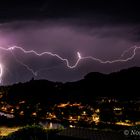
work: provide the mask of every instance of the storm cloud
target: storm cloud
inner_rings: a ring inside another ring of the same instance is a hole
[[[127,1],[127,3],[119,1],[108,1],[110,2],[96,1],[93,2],[89,1],[70,1],[66,3],[63,0],[59,1],[45,1],[35,2],[31,0],[28,4],[23,1],[22,4],[16,1],[7,6],[8,2],[9,1],[1,3],[0,10],[2,14],[0,16],[0,46],[6,48],[13,46],[18,46],[23,48],[26,50],[34,50],[40,53],[47,51],[58,54],[58,55],[69,60],[71,66],[75,64],[78,58],[77,52],[80,52],[82,56],[92,56],[104,60],[114,60],[120,57],[121,53],[125,50],[135,45],[139,46],[140,42],[139,34],[140,35],[139,11],[137,4]],[[128,62],[123,63],[103,64],[90,60],[86,60],[80,61],[79,65],[74,69],[70,69],[66,67],[66,63],[55,57],[48,55],[38,57],[32,54],[25,54],[17,49],[12,53],[9,51],[0,50],[0,61],[3,66],[4,71],[3,78],[3,84],[9,84],[17,82],[23,82],[31,79],[34,75],[24,67],[17,60],[27,65],[35,71],[38,71],[38,75],[35,79],[46,79],[54,81],[60,81],[64,82],[69,81],[74,81],[83,78],[83,76],[90,72],[95,71],[107,73],[134,66],[140,66],[140,51],[138,50],[134,59]],[[130,56],[132,52],[129,52],[126,57]]]
[[[91,56],[105,60],[113,60],[119,58],[122,52],[127,49],[135,45],[139,45],[138,32],[139,26],[134,24],[135,25],[112,25],[105,23],[102,26],[96,22],[92,25],[83,21],[71,19],[67,20],[62,19],[60,20],[55,20],[31,21],[18,21],[7,23],[1,24],[0,29],[0,46],[7,48],[13,46],[18,46],[22,47],[26,50],[34,50],[40,53],[44,51],[49,51],[53,53],[56,53],[62,57],[68,59],[72,66],[77,60],[77,52],[80,52],[82,56]],[[77,80],[89,72],[93,71],[97,71],[107,73],[123,68],[124,66],[127,67],[136,65],[131,62],[123,64],[118,63],[116,64],[109,64],[105,65],[92,61],[85,61],[81,62],[76,69],[69,70],[66,66],[66,64],[56,58],[52,57],[48,55],[41,57],[37,57],[34,55],[26,55],[19,50],[15,50],[14,54],[16,58],[23,62],[36,71],[40,71],[38,73],[37,79],[44,78],[55,81],[70,81]],[[1,50],[2,54],[1,56],[4,64],[5,70],[4,81],[13,82],[14,78],[14,82],[23,81],[30,79],[33,75],[21,65],[17,63],[15,59],[10,52],[6,52]],[[24,74],[24,78],[19,75]],[[139,59],[137,58],[137,64]],[[83,24],[80,23],[83,22]]]

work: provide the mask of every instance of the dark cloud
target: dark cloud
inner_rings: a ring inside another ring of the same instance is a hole
[[[92,18],[97,15],[98,15],[98,17],[104,19],[102,20],[104,23],[104,20],[109,20],[111,24],[114,23],[119,22],[126,23],[130,22],[131,23],[135,23],[140,21],[139,12],[140,14],[139,4],[139,0],[133,0],[135,1],[129,0],[125,1],[119,0],[93,0],[95,1],[89,0],[39,0],[35,0],[37,1],[32,0],[28,1],[22,0],[13,0],[11,1],[7,0],[3,0],[5,1],[0,1],[0,17],[1,21],[19,20],[34,19],[51,19],[68,18],[79,17],[83,18],[84,17],[88,18]]]
[[[7,48],[7,47],[15,45],[22,47],[27,50],[36,50],[37,52],[50,51],[58,54],[62,57],[68,59],[72,66],[77,60],[77,50],[84,56],[88,56],[90,55],[105,60],[112,60],[118,58],[124,50],[140,43],[139,36],[140,31],[139,8],[138,1],[116,1],[112,0],[105,1],[97,0],[93,1],[75,0],[70,0],[66,1],[62,0],[51,0],[47,1],[43,0],[37,1],[18,1],[14,0],[9,2],[7,0],[0,3],[0,22],[1,20],[0,29],[0,46]],[[124,68],[140,65],[139,50],[135,58],[135,59],[126,63],[119,63],[104,65],[90,60],[81,62],[76,69],[71,70],[67,68],[65,63],[56,58],[47,55],[39,58],[34,55],[26,55],[17,49],[14,53],[17,59],[25,63],[38,72],[37,80],[41,78],[57,81],[71,81],[80,79],[89,72],[96,71],[108,73],[114,71]],[[10,52],[1,51],[1,55],[0,59],[4,67],[3,83],[6,84],[22,81],[30,80],[33,75],[17,62]]]

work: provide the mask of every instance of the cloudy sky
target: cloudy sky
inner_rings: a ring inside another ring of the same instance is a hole
[[[140,46],[140,23],[138,1],[129,1],[125,2],[109,0],[105,1],[101,0],[95,0],[94,2],[86,0],[68,0],[67,2],[63,0],[42,0],[34,2],[33,0],[29,2],[25,1],[18,1],[14,0],[11,2],[6,1],[0,3],[0,46],[4,48],[8,48],[16,45],[25,49],[26,50],[34,50],[39,53],[47,51],[57,54],[63,58],[67,58],[71,66],[75,64],[78,58],[76,52],[80,52],[83,57],[88,56],[92,56],[104,60],[114,60],[120,57],[123,51],[135,45]],[[9,51],[0,50],[0,62],[3,67],[3,73],[2,80],[3,84],[9,84],[17,82],[22,82],[30,80],[34,75],[18,62],[23,63],[35,71],[38,71],[38,75],[34,79],[47,79],[53,81],[75,81],[83,78],[83,76],[90,72],[95,71],[107,73],[134,66],[140,66],[140,50],[137,50],[137,54],[133,60],[124,63],[104,64],[91,60],[82,60],[75,69],[69,69],[66,64],[56,57],[46,55],[39,57],[33,54],[26,54],[17,49],[11,52]],[[133,52],[129,52],[125,57],[131,56]]]

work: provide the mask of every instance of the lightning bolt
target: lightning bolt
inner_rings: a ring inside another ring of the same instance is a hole
[[[106,60],[104,61],[100,59],[90,56],[85,57],[81,57],[81,61],[83,59],[90,59],[98,62],[104,64],[110,64],[120,62],[126,62],[131,60],[135,57],[137,49],[140,49],[140,47],[135,46],[133,47],[132,47],[124,51],[121,55],[122,56],[117,59],[113,60]],[[132,48],[133,49],[132,53],[133,52],[131,56],[127,58],[123,59],[123,56],[125,56],[125,54],[129,52]]]
[[[98,58],[96,58],[92,56],[85,56],[85,57],[80,54],[80,52],[77,52],[77,56],[78,58],[75,64],[74,65],[70,65],[69,60],[60,56],[57,54],[50,52],[45,52],[47,51],[40,53],[39,53],[34,50],[25,50],[24,48],[17,46],[13,46],[8,48],[0,47],[0,50],[8,51],[11,52],[17,62],[23,66],[28,70],[35,76],[37,76],[37,71],[35,71],[32,69],[27,65],[22,62],[18,59],[17,58],[14,54],[13,51],[16,50],[16,49],[21,51],[26,54],[33,54],[39,57],[43,56],[44,55],[49,55],[53,57],[55,57],[59,59],[65,63],[68,68],[72,69],[76,68],[81,60],[92,59],[90,60],[96,61],[102,64],[110,64],[120,62],[126,62],[131,60],[135,57],[137,49],[140,49],[140,47],[136,46],[134,46],[128,49],[123,51],[123,52],[119,58],[114,60],[105,60],[105,61]],[[2,80],[3,72],[3,68],[1,63],[0,65],[0,83]],[[123,58],[127,53],[131,51],[132,49],[132,55],[130,57],[124,58]]]
[[[78,58],[81,59],[82,58],[80,53],[78,52],[77,51]]]

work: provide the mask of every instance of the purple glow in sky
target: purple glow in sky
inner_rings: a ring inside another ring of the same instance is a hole
[[[13,46],[19,46],[27,50],[34,50],[41,54],[44,51],[48,51],[59,55],[63,58],[68,59],[70,65],[74,65],[77,60],[77,51],[83,56],[92,56],[104,60],[113,60],[119,58],[123,51],[135,45],[139,45],[138,36],[136,31],[140,27],[135,24],[130,25],[120,24],[111,25],[107,23],[102,25],[96,21],[87,25],[85,21],[80,21],[80,19],[60,19],[58,20],[47,20],[37,21],[33,20],[27,21],[17,21],[0,24],[0,46],[6,48]],[[85,61],[81,61],[78,66],[74,69],[68,69],[64,63],[58,59],[47,55],[43,56],[39,58],[34,55],[30,54],[26,55],[18,49],[13,52],[17,59],[26,64],[35,71],[38,71],[38,75],[35,79],[46,79],[54,81],[74,81],[82,78],[86,74],[92,71],[96,71],[105,73],[109,73],[115,71],[125,68],[135,66],[140,66],[140,56],[139,58],[140,51],[138,50],[136,55],[134,59],[128,62],[123,63],[107,64],[102,64],[89,60]],[[2,63],[4,71],[3,76],[3,83],[8,84],[21,81],[27,81],[33,77],[32,73],[26,70],[26,68],[19,64],[17,62],[10,52],[6,52],[0,49],[0,59]],[[133,55],[128,53],[128,56]],[[23,75],[23,77],[20,76]]]

